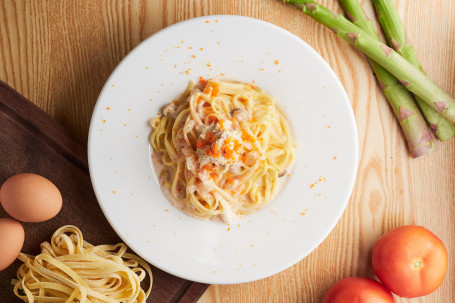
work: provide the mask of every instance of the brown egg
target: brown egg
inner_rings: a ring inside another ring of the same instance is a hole
[[[0,202],[7,213],[16,219],[25,222],[40,222],[48,220],[58,214],[62,206],[62,197],[60,191],[52,182],[45,178],[35,174],[26,173],[13,176],[6,180],[0,189]]]
[[[22,225],[18,221],[8,218],[0,218],[0,271],[6,268],[11,264],[12,264],[21,251],[24,241],[25,234]]]

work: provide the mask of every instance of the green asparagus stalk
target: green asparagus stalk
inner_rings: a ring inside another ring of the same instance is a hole
[[[409,149],[413,157],[416,158],[430,153],[436,149],[435,143],[428,129],[426,124],[417,107],[412,97],[405,87],[391,74],[374,61],[369,59],[371,65],[384,93],[396,115],[402,128],[408,143]],[[367,32],[372,36],[379,40],[377,35],[371,22],[365,14],[358,0],[339,0],[349,18],[353,23]]]
[[[448,120],[455,124],[455,98],[439,87],[417,68],[415,67],[391,48],[376,39],[345,18],[341,15],[336,16],[329,10],[323,6],[311,0],[283,0],[285,3],[289,3],[315,20],[336,32],[339,37],[345,40],[379,64],[392,74],[410,91],[423,99],[426,103],[439,112]]]
[[[374,0],[373,2],[377,12],[379,21],[384,31],[390,46],[391,46],[405,59],[423,72],[423,69],[412,45],[408,44],[406,40],[406,34],[405,29],[394,4],[392,0]],[[455,125],[448,121],[437,112],[425,103],[420,97],[416,96],[416,101],[433,131],[441,141],[446,141],[455,135]]]

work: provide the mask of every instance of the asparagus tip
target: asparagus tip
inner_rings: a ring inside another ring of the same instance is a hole
[[[412,155],[414,158],[418,158],[422,156],[424,156],[434,151],[433,146],[431,145],[428,146],[424,145],[425,146],[420,146],[412,151]]]
[[[443,101],[445,102],[434,102],[435,105],[441,114],[444,112],[447,107],[447,102]]]

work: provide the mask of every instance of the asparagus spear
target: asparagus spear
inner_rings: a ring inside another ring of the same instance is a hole
[[[320,23],[335,31],[337,35],[345,40],[379,64],[395,76],[410,91],[423,99],[426,103],[439,112],[447,119],[455,124],[455,98],[439,87],[422,72],[407,61],[391,48],[377,40],[373,37],[349,21],[341,15],[336,16],[329,10],[323,6],[311,0],[282,0],[292,5]]]
[[[423,69],[412,45],[407,43],[405,29],[403,24],[392,0],[374,0],[373,2],[377,12],[379,21],[384,31],[390,46],[391,46],[405,59],[423,72]],[[441,141],[446,141],[455,135],[455,125],[447,120],[429,106],[420,98],[416,95],[416,101],[430,125],[432,129]]]
[[[369,59],[370,63],[383,90],[400,123],[408,143],[411,153],[414,158],[428,154],[435,150],[436,146],[423,118],[420,113],[412,97],[403,85],[399,83],[397,79],[373,60]],[[358,0],[339,0],[349,18],[353,23],[367,32],[372,36],[379,40],[377,35],[371,22],[365,14]],[[410,115],[403,115],[403,113],[410,113]]]

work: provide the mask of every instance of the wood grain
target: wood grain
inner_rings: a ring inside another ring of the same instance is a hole
[[[53,219],[40,223],[23,223],[25,234],[25,242],[21,250],[23,253],[37,255],[40,251],[40,243],[50,240],[53,233],[60,227],[66,225],[74,225],[80,228],[86,241],[95,245],[122,242],[105,217],[97,201],[91,185],[87,159],[84,146],[76,141],[68,133],[59,123],[4,83],[0,81],[0,147],[0,184],[11,176],[21,173],[35,173],[47,178],[57,186],[62,193],[63,205],[59,213]],[[209,285],[185,280],[171,275],[156,268],[152,267],[153,275],[153,291],[148,298],[147,302],[178,303],[194,303],[204,292]],[[14,294],[10,284],[22,262],[17,259],[11,266],[0,272],[0,294],[1,302],[11,303],[20,301]],[[0,218],[10,217],[0,206]],[[147,277],[142,284],[144,288],[148,287],[149,280]]]
[[[58,120],[81,142],[86,143],[91,112],[103,84],[116,65],[133,47],[155,32],[171,24],[196,16],[218,14],[233,14],[253,17],[273,23],[299,36],[317,51],[329,63],[341,80],[351,100],[358,126],[361,157],[356,185],[349,204],[341,219],[329,236],[312,254],[291,268],[274,276],[256,282],[238,285],[211,286],[199,302],[320,302],[325,291],[338,279],[350,276],[374,277],[371,265],[371,248],[380,235],[391,228],[405,224],[416,224],[426,226],[443,240],[451,256],[455,256],[455,214],[453,206],[455,199],[455,138],[445,143],[438,143],[438,150],[429,156],[415,160],[409,158],[399,126],[383,95],[365,58],[330,32],[307,17],[278,0],[230,0],[74,1],[70,0],[52,1],[18,1],[0,0],[0,78]],[[454,96],[455,89],[455,2],[451,0],[432,1],[422,0],[396,0],[396,4],[407,28],[409,37],[429,77]],[[455,263],[450,258],[448,271],[442,286],[434,293],[426,297],[406,300],[397,298],[397,302],[455,302]],[[335,11],[341,11],[337,1],[321,0],[320,2]],[[374,16],[370,1],[361,1],[368,15]]]

